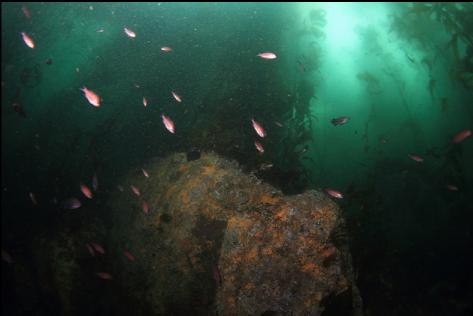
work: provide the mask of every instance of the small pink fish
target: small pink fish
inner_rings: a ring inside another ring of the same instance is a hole
[[[140,196],[140,190],[136,187],[132,185],[130,186],[132,190],[135,195]]]
[[[258,135],[263,138],[266,136],[266,133],[264,129],[261,124],[257,122],[252,118],[251,120],[253,127]]]
[[[422,163],[424,160],[425,159],[421,157],[418,155],[412,154],[408,154],[409,158],[417,162]]]
[[[174,124],[172,120],[168,117],[163,114],[162,115],[163,124],[164,124],[166,128],[169,132],[174,134],[175,132]]]
[[[31,192],[29,194],[31,200],[34,205],[38,205],[37,201],[34,194]]]
[[[87,198],[92,199],[92,196],[93,198],[92,192],[85,184],[81,183],[80,182],[80,187],[81,191]]]
[[[466,129],[456,134],[452,140],[453,143],[459,143],[461,142],[472,135],[472,131],[468,129]]]
[[[347,123],[351,118],[347,116],[340,116],[342,117],[334,118],[331,121],[331,122],[334,126],[343,125]]]
[[[180,96],[178,95],[173,91],[172,90],[172,94],[174,98],[177,102],[182,102],[182,100]]]
[[[105,272],[99,272],[95,274],[99,277],[99,278],[107,280],[111,280],[112,278],[112,277],[109,273]]]
[[[214,265],[213,268],[213,277],[217,284],[217,286],[221,286],[222,284],[222,280],[220,271],[218,265]]]
[[[269,52],[264,52],[266,53],[261,53],[257,55],[259,57],[265,59],[275,59],[277,58],[276,54]]]
[[[148,178],[149,178],[149,175],[146,170],[142,168],[142,171],[145,177]]]
[[[343,196],[340,192],[333,189],[327,188],[326,187],[325,191],[327,194],[335,198],[342,199],[343,197]]]
[[[148,103],[147,99],[144,97],[143,98],[143,103],[144,107],[147,107]]]
[[[125,250],[124,253],[125,257],[130,261],[135,261],[135,258],[129,251]]]
[[[163,47],[162,46],[161,51],[167,52],[171,52],[173,49],[170,47]]]
[[[91,255],[91,256],[95,256],[95,253],[93,248],[92,247],[88,242],[86,245],[86,246],[88,250]]]
[[[90,242],[91,245],[95,250],[96,251],[100,253],[100,254],[104,254],[105,252],[104,248],[101,245],[97,243],[92,242],[91,244]]]
[[[85,96],[89,102],[91,104],[96,107],[99,107],[101,99],[100,98],[97,94],[92,91],[88,89],[85,86],[81,89],[79,90],[83,91]]]
[[[451,184],[447,184],[446,187],[448,190],[453,191],[457,191],[459,190],[457,186]]]
[[[21,32],[21,33],[23,40],[27,46],[33,49],[34,47],[35,49],[35,45],[34,42],[25,32]]]
[[[71,197],[73,198],[68,198],[62,202],[64,203],[62,204],[65,209],[67,209],[71,210],[76,209],[81,207],[81,203],[77,198]]]
[[[264,153],[264,149],[262,144],[257,141],[255,141],[255,146],[257,150],[261,153]]]
[[[306,70],[305,64],[303,63],[299,60],[298,59],[297,63],[301,72],[305,72]]]
[[[149,206],[147,202],[145,201],[143,201],[142,208],[145,214],[148,214],[149,212]]]
[[[26,17],[26,18],[30,19],[28,18],[31,18],[31,14],[28,8],[24,5],[22,5],[22,11]]]
[[[11,256],[8,252],[3,249],[2,250],[2,260],[9,264],[10,264],[14,261],[13,260]]]
[[[94,173],[92,181],[92,186],[94,191],[97,191],[98,187],[98,179],[96,173]]]
[[[124,28],[124,30],[128,37],[133,38],[137,37],[136,36],[136,33],[131,30],[127,28]]]

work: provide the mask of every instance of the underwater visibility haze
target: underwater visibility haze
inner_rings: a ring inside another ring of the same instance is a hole
[[[2,2],[2,198],[2,315],[430,315],[473,315],[473,3],[24,3]]]

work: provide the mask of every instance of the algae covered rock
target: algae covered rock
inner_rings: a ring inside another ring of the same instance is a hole
[[[204,153],[199,159],[187,161],[185,154],[176,154],[165,159],[153,161],[145,167],[149,174],[149,178],[137,171],[123,179],[124,192],[116,191],[109,202],[113,212],[111,242],[129,249],[137,259],[132,262],[117,259],[115,271],[120,271],[119,278],[128,293],[145,302],[155,314],[234,315],[259,315],[263,314],[284,315],[314,315],[323,309],[323,300],[351,288],[351,263],[345,246],[337,247],[332,240],[333,235],[344,229],[339,207],[321,192],[313,191],[286,197],[278,190],[241,171],[237,164],[211,153]],[[140,190],[139,196],[129,189],[132,185]],[[146,213],[143,206],[144,201],[150,208]]]

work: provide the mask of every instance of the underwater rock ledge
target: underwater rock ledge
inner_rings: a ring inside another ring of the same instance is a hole
[[[142,193],[140,197],[117,193],[111,200],[115,211],[113,236],[116,242],[134,250],[138,259],[135,265],[126,264],[118,270],[124,274],[140,272],[141,278],[126,277],[129,293],[146,300],[156,314],[183,314],[188,313],[209,315],[210,310],[220,315],[300,315],[317,314],[323,310],[322,301],[326,298],[351,289],[351,258],[346,246],[336,247],[333,236],[343,234],[343,220],[338,206],[321,192],[311,191],[293,196],[283,196],[280,191],[241,171],[236,162],[231,162],[212,153],[206,153],[196,160],[188,161],[185,154],[176,154],[165,159],[154,161],[145,167],[151,177],[146,178],[135,172],[123,181],[138,186]],[[147,201],[150,211],[147,215],[141,210],[143,201]]]
[[[185,154],[178,154],[149,163],[145,168],[151,176],[147,179],[136,170],[124,179],[123,184],[137,186],[142,194],[136,197],[129,189],[111,196],[110,205],[114,212],[110,242],[131,250],[138,259],[132,263],[117,259],[114,271],[120,271],[122,284],[130,294],[145,302],[155,314],[235,315],[319,315],[323,310],[323,300],[351,290],[353,284],[351,259],[346,242],[337,243],[343,233],[344,224],[339,207],[324,194],[315,190],[292,196],[285,196],[277,189],[240,170],[238,164],[211,153],[203,153],[199,159],[188,161]],[[149,206],[149,213],[143,212],[142,205],[145,200]]]

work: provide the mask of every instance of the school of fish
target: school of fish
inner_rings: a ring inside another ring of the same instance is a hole
[[[84,86],[78,90],[82,91],[85,98],[91,105],[97,108],[101,106],[102,98],[94,91]],[[92,179],[92,190],[84,183],[79,183],[80,192],[88,199],[92,199],[94,195],[93,191],[97,192],[98,188],[98,179],[95,172]],[[464,129],[454,135],[451,139],[452,144],[458,144],[471,137],[472,133],[471,129]],[[86,245],[87,250],[91,256],[95,257],[96,253],[103,255],[105,254],[105,249],[101,244],[94,242],[88,242]],[[72,210],[80,208],[82,205],[81,201],[75,197],[71,197],[63,200],[62,205],[64,209]],[[251,117],[251,125],[259,138],[267,138],[267,133],[262,124]],[[175,126],[173,120],[165,114],[161,114],[162,123],[168,132],[175,135]],[[21,37],[25,45],[33,50],[36,46],[34,40],[27,32],[20,32]],[[222,284],[222,277],[217,264],[212,267],[212,275],[218,287]],[[331,197],[338,199],[343,199],[344,195],[339,191],[332,188],[325,188],[324,192]],[[335,126],[347,124],[351,118],[347,116],[343,116],[331,119],[331,123]],[[278,58],[274,52],[263,52],[255,55],[261,59],[270,60],[274,60]],[[424,158],[417,154],[408,153],[407,156],[412,160],[418,163],[424,163]],[[6,250],[2,249],[2,260],[9,264],[13,263],[12,257]],[[96,272],[97,277],[104,280],[112,280],[113,278],[109,272]],[[265,151],[263,145],[260,141],[254,140],[255,149],[262,155]],[[134,39],[137,33],[125,26],[123,30],[127,37]],[[31,19],[31,13],[25,5],[21,5],[21,9],[24,15],[27,19]],[[123,254],[125,258],[132,262],[136,260],[129,250],[124,250]],[[150,208],[147,201],[142,201],[142,209],[145,214],[149,214]],[[171,95],[177,103],[182,103],[182,97],[172,90]],[[456,185],[449,183],[444,186],[450,191],[457,191],[460,189]],[[135,185],[130,185],[131,190],[136,196],[141,197],[141,192]],[[38,205],[38,201],[34,193],[29,192],[29,196],[33,205]],[[265,163],[260,166],[259,170],[268,170],[274,166],[270,163]],[[169,53],[174,50],[169,46],[163,46],[159,49],[163,52]],[[299,67],[302,72],[306,71],[306,65],[299,60],[297,62]],[[143,106],[147,107],[149,103],[147,98],[143,96],[142,101]],[[274,120],[274,124],[279,128],[283,128],[284,124]],[[145,177],[150,178],[148,173],[143,167],[142,172]],[[103,33],[105,29],[101,28],[96,30],[97,33]],[[124,192],[122,185],[117,185],[118,190]],[[380,142],[385,144],[386,140],[381,137]],[[135,82],[134,87],[141,88]],[[53,62],[49,58],[48,65]],[[93,5],[88,8],[93,11]],[[76,72],[79,72],[79,68],[76,68]],[[304,148],[304,152],[308,149]]]

